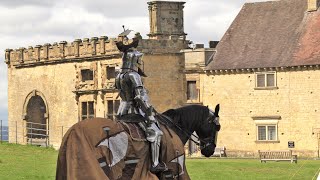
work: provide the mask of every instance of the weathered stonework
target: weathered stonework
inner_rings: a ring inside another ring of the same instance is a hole
[[[260,90],[255,89],[255,76],[254,72],[259,70],[233,70],[215,72],[205,74],[201,74],[202,79],[200,88],[203,89],[201,101],[206,105],[213,108],[217,103],[221,104],[220,118],[222,129],[219,133],[218,142],[217,146],[223,146],[227,147],[227,156],[250,156],[248,157],[258,156],[257,150],[284,150],[288,149],[288,141],[295,141],[294,153],[301,157],[318,157],[320,138],[320,116],[319,112],[320,102],[319,103],[320,95],[320,85],[318,81],[320,77],[320,71],[319,66],[303,67],[277,68],[276,74],[277,88]],[[257,124],[262,122],[259,117],[277,122],[277,126],[278,140],[273,142],[261,142],[257,141]]]
[[[49,143],[57,148],[60,143],[62,135],[67,129],[80,120],[81,113],[80,102],[94,101],[95,117],[106,117],[106,101],[109,100],[119,99],[117,91],[114,88],[114,79],[106,79],[106,67],[111,66],[119,69],[121,62],[121,55],[116,49],[114,40],[105,41],[105,44],[95,44],[97,49],[104,49],[104,51],[96,51],[92,48],[94,43],[88,41],[88,39],[84,39],[83,41],[77,40],[72,43],[64,43],[43,46],[40,50],[40,45],[33,48],[14,50],[6,50],[6,60],[8,67],[8,92],[9,126],[14,127],[16,120],[20,127],[25,127],[25,122],[21,117],[27,112],[23,112],[23,104],[28,103],[26,98],[29,93],[35,90],[42,93],[48,105]],[[144,79],[146,87],[149,91],[150,99],[157,110],[161,112],[169,108],[175,108],[183,105],[184,100],[183,87],[184,76],[182,72],[184,67],[184,59],[179,50],[185,48],[186,41],[178,40],[142,40],[139,48],[144,54],[144,68],[148,77]],[[93,81],[81,81],[81,69],[89,69],[93,71]],[[10,132],[10,140],[15,142],[15,132]],[[26,138],[18,138],[18,143],[26,143]],[[25,128],[19,130],[22,137],[25,136]]]
[[[149,7],[150,30],[150,34],[147,35],[151,38],[149,39],[176,39],[180,38],[185,39],[186,34],[184,33],[183,14],[184,2],[180,2],[160,1],[150,1],[152,2],[148,2]]]
[[[32,120],[29,106],[32,106],[29,101],[34,97],[40,97],[45,103],[46,107],[39,107],[44,114],[37,117],[39,118],[45,118],[49,145],[58,148],[65,132],[74,124],[83,118],[83,110],[82,105],[93,106],[94,117],[108,117],[108,103],[120,100],[117,91],[114,86],[114,78],[107,77],[108,73],[107,68],[114,68],[112,72],[120,70],[121,60],[121,54],[118,50],[115,43],[119,38],[109,38],[105,36],[80,39],[77,39],[72,42],[61,41],[58,43],[30,46],[27,48],[21,48],[14,50],[8,48],[5,52],[5,61],[8,67],[8,115],[10,130],[9,138],[10,142],[17,142],[23,144],[27,144],[27,123]],[[157,111],[161,112],[171,108],[176,108],[182,106],[185,100],[184,87],[185,75],[183,74],[184,64],[184,58],[180,50],[187,48],[188,40],[166,37],[168,38],[154,39],[141,39],[137,49],[144,54],[144,70],[148,77],[143,79],[145,85],[149,92],[151,101]],[[170,2],[172,8],[176,8],[176,4],[182,4]],[[89,76],[90,80],[84,80],[82,76]],[[82,74],[84,70],[89,72],[89,75]],[[183,19],[179,19],[180,24]],[[181,18],[180,15],[176,18]]]

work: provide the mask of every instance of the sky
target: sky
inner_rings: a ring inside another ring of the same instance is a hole
[[[7,121],[8,113],[7,106],[8,102],[7,91],[7,67],[4,61],[4,54],[6,48],[16,49],[20,47],[24,47],[40,45],[47,43],[66,41],[71,42],[75,39],[79,39],[104,36],[115,37],[122,32],[122,25],[139,33],[146,39],[149,31],[148,0],[46,0],[1,0],[0,3],[0,90],[0,120]],[[207,44],[211,40],[220,40],[225,32],[239,12],[244,3],[263,1],[267,0],[185,0],[184,17],[184,31],[188,34],[187,39],[196,43]]]

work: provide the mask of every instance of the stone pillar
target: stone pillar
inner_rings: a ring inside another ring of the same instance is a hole
[[[84,38],[83,41],[83,53],[81,54],[88,54],[89,44],[89,38]]]
[[[99,38],[100,42],[100,52],[101,54],[105,54],[105,43],[108,38],[107,36],[102,36]]]
[[[44,57],[43,58],[44,60],[48,60],[49,58],[49,46],[51,46],[51,44],[47,43],[45,45],[44,43],[43,49],[43,53]]]
[[[55,58],[59,58],[60,56],[59,47],[57,42],[54,42],[51,46],[50,48],[49,46],[49,59]],[[50,50],[51,48],[51,52]]]
[[[91,38],[92,50],[92,55],[96,55],[96,45],[98,38],[97,37],[93,37]]]
[[[40,61],[40,51],[42,46],[40,45],[36,45],[34,49],[35,53],[35,57],[36,61]]]
[[[75,39],[74,42],[74,49],[75,57],[79,57],[79,52],[80,54],[79,47],[80,43],[82,42],[81,39]]]
[[[65,58],[65,45],[68,43],[65,41],[60,41],[59,45],[60,51],[60,56],[62,59]]]
[[[24,52],[25,48],[24,47],[20,47],[19,50],[19,61],[20,63],[24,63]]]
[[[27,57],[25,57],[25,61],[29,61],[27,60],[31,61],[34,60],[33,53],[33,47],[32,46],[28,46],[27,55]]]
[[[84,47],[84,51],[87,51],[89,42],[89,38],[84,38],[82,42],[82,43]]]
[[[5,52],[5,62],[6,64],[10,64],[11,59],[10,54],[12,50],[13,49],[6,49]]]

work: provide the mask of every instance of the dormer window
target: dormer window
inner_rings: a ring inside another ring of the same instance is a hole
[[[81,70],[81,78],[82,82],[89,81],[93,80],[93,70],[89,69],[85,69]]]

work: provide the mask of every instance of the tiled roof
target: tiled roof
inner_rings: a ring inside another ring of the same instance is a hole
[[[307,0],[282,0],[280,1],[275,1],[251,3],[246,3],[242,8],[238,15],[221,40],[217,47],[217,51],[213,60],[206,68],[207,70],[228,69],[254,68],[273,67],[282,67],[304,65],[311,65],[320,64],[320,10],[312,12],[307,12]]]

